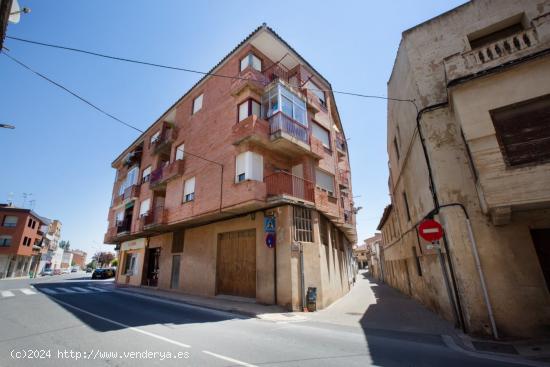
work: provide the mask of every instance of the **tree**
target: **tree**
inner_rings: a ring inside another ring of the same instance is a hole
[[[63,240],[59,242],[59,247],[65,251],[69,251],[70,247],[70,241],[67,241]]]
[[[96,262],[97,261],[93,260],[87,264],[86,267],[88,268],[95,269],[97,267]]]
[[[114,259],[111,263],[112,268],[113,267],[117,267],[118,265],[118,259]]]
[[[100,267],[105,267],[103,266],[108,265],[115,259],[115,255],[111,252],[98,252],[91,258],[96,261]]]

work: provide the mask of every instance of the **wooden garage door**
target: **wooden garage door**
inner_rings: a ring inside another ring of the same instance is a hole
[[[255,230],[248,230],[244,231],[229,232],[220,234],[218,238],[217,261],[217,294],[221,294],[238,296],[255,298],[256,294],[256,239]]]

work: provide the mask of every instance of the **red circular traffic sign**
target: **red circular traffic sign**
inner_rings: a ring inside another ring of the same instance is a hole
[[[443,235],[443,229],[440,223],[434,220],[428,219],[422,222],[419,226],[419,234],[423,239],[427,241],[432,242],[439,240]]]

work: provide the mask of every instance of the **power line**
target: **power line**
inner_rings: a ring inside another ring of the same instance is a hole
[[[154,67],[192,73],[209,76],[248,81],[253,79],[240,77],[201,71],[180,67],[161,64],[115,56],[105,54],[87,50],[48,43],[36,41],[10,36],[6,36],[6,38],[25,43],[48,47],[90,55],[114,60],[144,65]],[[304,89],[320,91],[365,98],[388,100],[406,102],[410,102],[414,104],[414,100],[394,98],[382,96],[364,94],[352,92],[329,89],[308,88],[304,88],[301,86],[294,86],[296,87]],[[258,82],[258,80],[253,80],[254,81]]]
[[[47,81],[77,98],[103,114],[120,123],[141,133],[144,131],[128,123],[123,121],[115,116],[107,112],[93,103],[64,86],[57,82],[51,79],[39,72],[33,69],[19,60],[2,50],[1,52],[10,59],[24,68],[30,71],[41,78]]]

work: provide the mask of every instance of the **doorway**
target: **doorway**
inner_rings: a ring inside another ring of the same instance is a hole
[[[546,283],[547,290],[550,290],[550,227],[545,229],[533,229],[530,231],[541,269],[543,273]]]
[[[179,288],[180,265],[180,259],[181,259],[180,255],[173,255],[172,259],[171,278],[170,289],[175,289]]]
[[[158,286],[159,263],[161,248],[149,248],[147,251],[147,266],[146,285],[154,287]]]
[[[217,258],[216,287],[216,293],[220,294],[252,298],[256,298],[256,230],[248,230],[222,233],[218,235]]]

